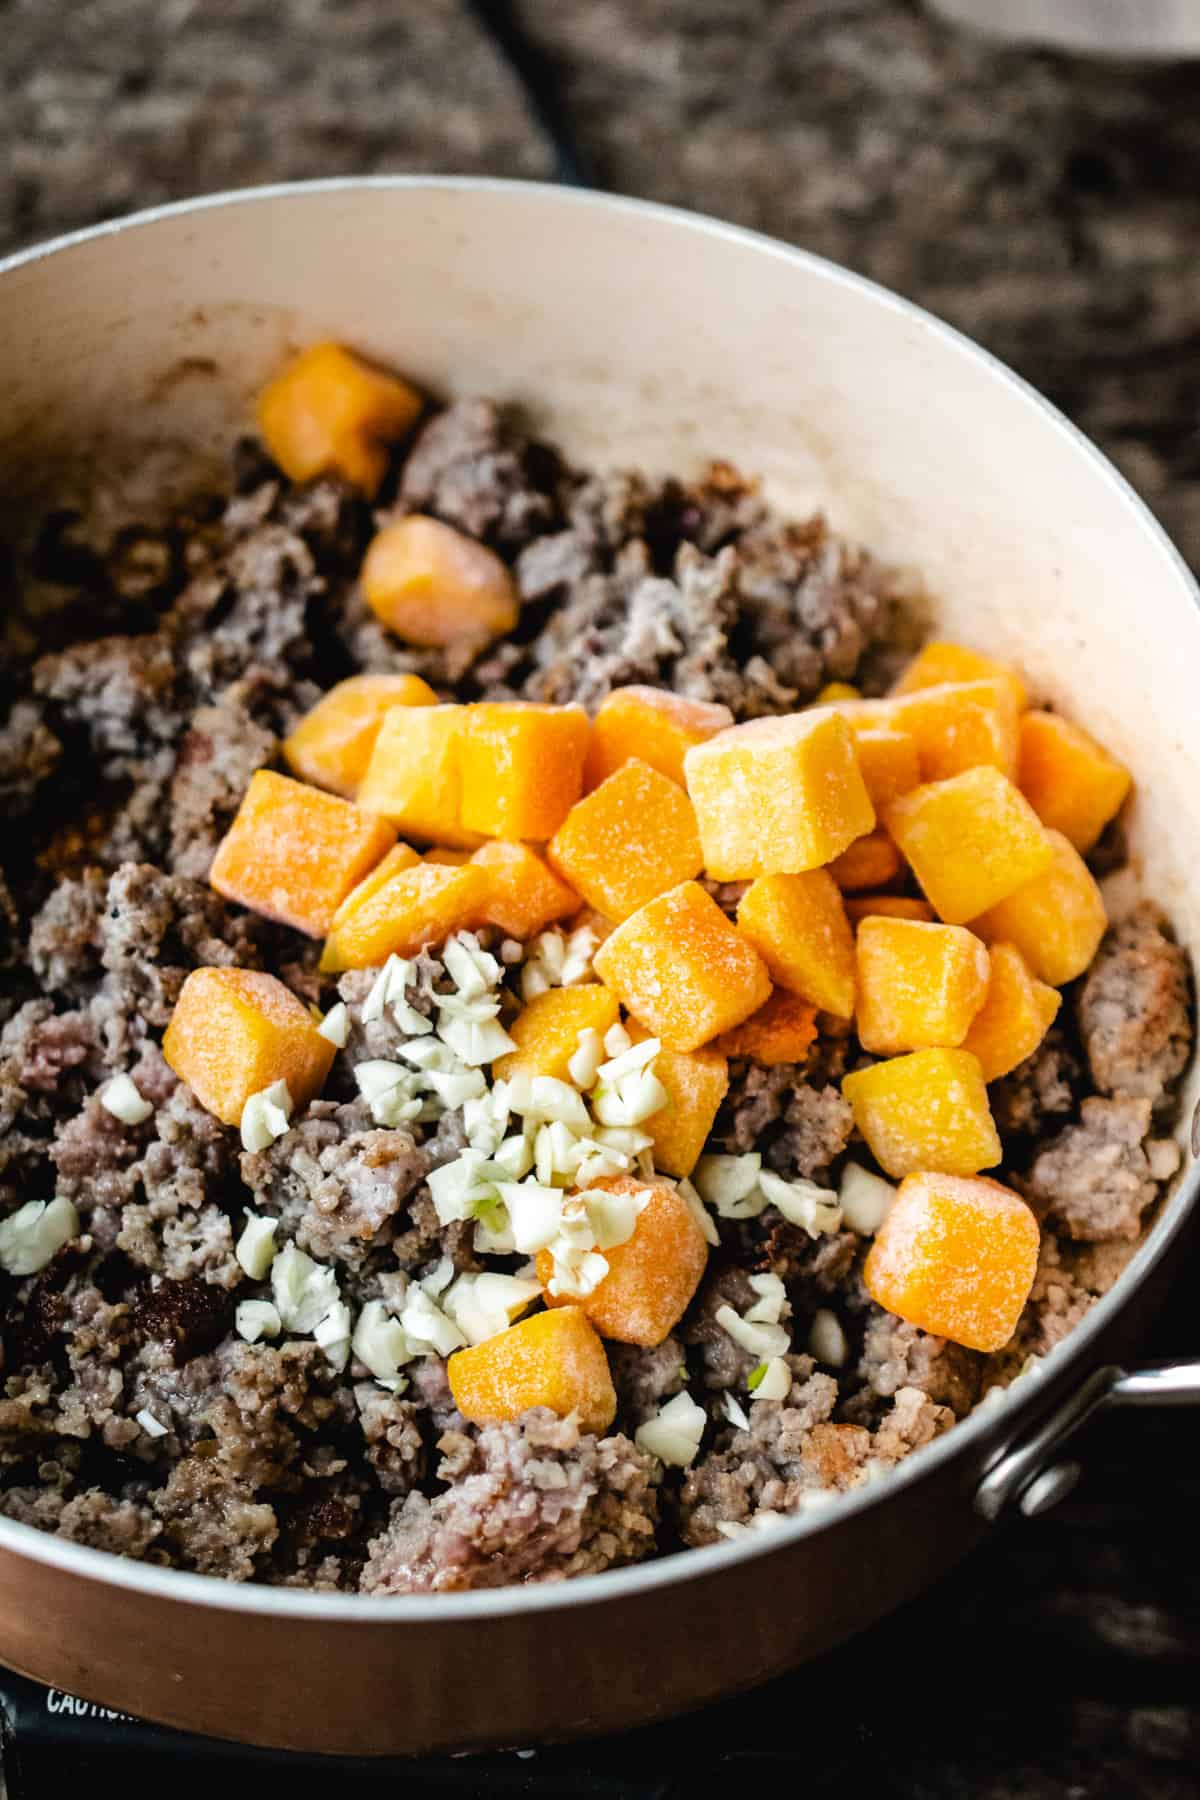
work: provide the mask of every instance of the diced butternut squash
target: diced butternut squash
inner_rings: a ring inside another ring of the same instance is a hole
[[[1131,773],[1083,730],[1051,712],[1037,710],[1026,713],[1020,723],[1019,785],[1046,827],[1062,832],[1081,853],[1090,850],[1123,803],[1131,787]]]
[[[395,843],[395,832],[385,820],[342,799],[270,771],[260,770],[252,777],[236,817],[216,853],[210,872],[210,883],[222,896],[314,937],[329,931],[339,905]]]
[[[321,1090],[337,1048],[320,1035],[307,1007],[276,978],[266,973],[223,967],[204,967],[192,971],[185,980],[163,1039],[163,1056],[172,1070],[191,1090],[202,1106],[229,1127],[238,1125],[248,1098],[280,1080],[286,1081],[294,1110],[300,1110]]]
[[[803,1062],[817,1035],[816,1009],[785,989],[777,987],[766,1004],[739,1026],[717,1038],[712,1047],[727,1057],[748,1058],[768,1066]]]
[[[471,864],[458,867],[421,863],[395,875],[346,916],[326,939],[319,966],[324,973],[381,965],[392,954],[408,958],[429,945],[439,945],[457,931],[478,926],[489,890],[486,874]]]
[[[1015,668],[966,647],[945,641],[934,640],[924,646],[893,686],[892,694],[899,695],[949,683],[974,682],[984,680],[1003,680],[1008,686],[1018,711],[1029,703],[1024,681]]]
[[[846,914],[852,925],[856,925],[868,917],[884,917],[928,921],[934,920],[933,909],[922,899],[898,895],[884,894],[880,895],[848,895],[845,900]]]
[[[971,931],[959,926],[874,917],[862,920],[856,939],[858,1000],[856,1022],[859,1039],[866,1051],[884,1056],[917,1049],[960,1046],[984,1002],[991,968],[986,947]]]
[[[610,1270],[590,1295],[578,1301],[566,1300],[566,1306],[579,1306],[602,1337],[649,1348],[661,1344],[682,1316],[698,1286],[707,1262],[708,1246],[688,1204],[669,1182],[658,1179],[617,1175],[594,1185],[618,1193],[649,1193],[649,1200],[639,1215],[632,1238],[603,1252]],[[565,1303],[547,1292],[554,1265],[548,1250],[537,1256],[537,1270],[549,1307],[557,1309]]]
[[[710,895],[696,882],[687,882],[651,901],[616,928],[594,954],[595,971],[640,1023],[674,1050],[693,1050],[739,1023],[765,1003],[772,985],[766,966],[746,937],[737,931]]]
[[[571,1305],[533,1314],[479,1344],[454,1352],[447,1361],[447,1378],[456,1407],[469,1422],[481,1425],[515,1420],[532,1408],[545,1407],[562,1417],[576,1413],[583,1431],[602,1435],[612,1423],[616,1412],[616,1397],[604,1347],[592,1324],[578,1305]]]
[[[650,899],[700,874],[703,862],[693,805],[682,787],[644,761],[627,760],[600,785],[573,806],[547,846],[547,857],[553,868],[591,907],[615,922],[625,919]]]
[[[362,593],[378,618],[403,641],[423,647],[479,646],[514,629],[520,612],[517,592],[509,569],[491,549],[441,521],[413,513],[384,526],[370,542],[361,570]]]
[[[1012,780],[1017,772],[1019,712],[1010,686],[1002,680],[943,684],[896,697],[887,702],[895,729],[908,733],[916,743],[923,782],[944,780],[976,766],[993,765]]]
[[[568,917],[579,909],[580,898],[529,846],[503,840],[491,840],[474,853],[472,861],[488,875],[489,893],[483,919],[518,941],[528,941],[552,922]]]
[[[653,1138],[654,1167],[674,1177],[688,1177],[702,1152],[729,1084],[727,1059],[714,1045],[684,1053],[663,1045],[656,1057],[652,1069],[668,1094],[667,1105],[644,1122],[642,1129]],[[628,1027],[633,1042],[643,1041],[649,1034],[632,1018]]]
[[[882,1168],[894,1177],[931,1170],[964,1176],[995,1165],[1001,1160],[1002,1149],[989,1108],[987,1092],[979,1062],[970,1052],[955,1048],[935,1048],[912,1052],[845,1076],[841,1088],[853,1111],[856,1125]]]
[[[332,924],[334,931],[354,912],[391,880],[393,876],[417,865],[421,860],[411,846],[397,842],[362,881],[353,888],[334,913]]]
[[[763,959],[774,982],[819,1009],[845,1019],[853,1015],[855,1000],[855,962],[854,941],[841,894],[828,870],[819,869],[803,873],[761,876],[750,885],[737,907],[738,928]]]
[[[580,1033],[591,1028],[602,1036],[620,1019],[617,997],[599,982],[546,990],[527,1003],[507,1028],[518,1049],[499,1058],[492,1067],[495,1079],[508,1079],[519,1072],[570,1081],[568,1065],[579,1046]]]
[[[1016,945],[1036,976],[1056,988],[1080,975],[1090,964],[1107,927],[1106,908],[1098,886],[1079,853],[1061,832],[1048,832],[1052,850],[1050,863],[1040,873],[974,920],[974,928],[986,942],[1008,941]]]
[[[463,726],[469,709],[459,705],[392,708],[383,719],[358,796],[359,805],[392,821],[405,836],[454,848],[479,846],[480,835],[464,829],[461,822]]]
[[[863,1271],[865,1287],[879,1306],[930,1334],[984,1353],[998,1351],[1011,1339],[1031,1289],[1039,1258],[1040,1234],[1037,1218],[1014,1191],[987,1177],[916,1173],[905,1178],[868,1252]]]
[[[407,383],[366,363],[334,342],[312,345],[287,366],[260,394],[257,411],[259,428],[271,457],[291,480],[304,483],[326,473],[338,473],[370,497],[374,495],[387,469],[387,444],[404,436],[415,424],[423,407],[421,397]]]
[[[853,684],[837,680],[828,683],[818,692],[814,705],[821,706],[847,700],[855,700],[861,698],[861,690]]]
[[[855,748],[864,782],[873,805],[878,813],[893,800],[910,791],[920,783],[921,774],[916,741],[908,732],[880,725],[854,732]]]
[[[938,916],[947,923],[961,924],[976,918],[1047,868],[1052,858],[1051,841],[1034,812],[1017,788],[998,770],[984,764],[944,781],[923,785],[885,808],[884,820]]]
[[[630,686],[612,690],[602,702],[593,721],[584,777],[585,792],[594,789],[631,758],[638,758],[681,786],[685,783],[683,760],[687,750],[733,725],[733,714],[723,705],[695,700],[650,686]]]
[[[1033,977],[1020,951],[1012,943],[996,942],[990,950],[990,978],[984,1004],[973,1021],[962,1045],[979,1059],[985,1082],[991,1082],[1010,1072],[1035,1051],[1054,1020],[1061,1004],[1061,995]]]
[[[875,826],[875,814],[860,771],[849,726],[837,709],[821,708],[786,716],[758,719],[729,729],[688,751],[685,758],[686,785],[696,809],[706,870],[716,881],[741,880],[764,874],[804,872],[827,863]]]
[[[829,865],[829,871],[839,889],[846,891],[869,889],[894,880],[901,873],[903,863],[896,845],[886,830],[880,827],[856,840]]]
[[[349,678],[335,685],[313,706],[282,744],[283,755],[294,774],[303,780],[352,800],[364,777],[384,715],[391,707],[435,706],[438,697],[425,681],[413,674],[364,674]]]
[[[552,836],[581,795],[583,763],[590,730],[583,708],[525,702],[489,702],[469,707],[462,740],[462,824],[466,829],[495,837],[544,841]]]
[[[444,866],[461,866],[472,859],[471,853],[462,849],[454,849],[443,846],[437,846],[426,851],[420,860],[430,864]]]

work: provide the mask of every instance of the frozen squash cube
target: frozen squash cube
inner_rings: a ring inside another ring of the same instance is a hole
[[[524,1006],[507,1028],[518,1049],[498,1058],[493,1067],[494,1079],[508,1079],[519,1072],[550,1077],[566,1082],[571,1081],[568,1065],[579,1046],[580,1033],[592,1028],[602,1037],[620,1019],[617,997],[601,983],[587,983],[564,988],[552,988],[536,996]]]
[[[802,1063],[817,1035],[816,1009],[785,989],[776,988],[766,1003],[740,1025],[716,1039],[712,1047],[728,1058],[747,1058],[768,1066]]]
[[[855,926],[867,917],[885,917],[929,921],[934,919],[933,909],[922,899],[899,895],[884,894],[880,895],[848,895],[844,901],[848,919]]]
[[[992,765],[1011,779],[1017,772],[1019,712],[1010,686],[1001,680],[987,680],[930,686],[888,701],[895,727],[911,736],[916,744],[923,782],[945,780],[975,766]]]
[[[163,1038],[163,1056],[174,1073],[189,1087],[202,1106],[226,1125],[237,1126],[249,1097],[281,1080],[286,1082],[294,1110],[300,1110],[321,1090],[336,1052],[336,1046],[319,1033],[307,1007],[276,978],[266,973],[225,967],[204,967],[193,970],[186,978]]]
[[[612,690],[601,703],[592,724],[584,778],[585,792],[599,785],[630,759],[638,758],[681,786],[685,783],[683,761],[686,751],[734,724],[733,715],[726,706],[697,700],[649,686],[630,686]]]
[[[719,881],[741,880],[765,874],[803,872],[826,864],[875,826],[875,814],[860,771],[850,728],[838,709],[819,708],[780,717],[762,718],[729,728],[686,752],[685,769],[688,791],[695,806],[707,874]]]
[[[1015,944],[1038,979],[1056,987],[1074,979],[1089,966],[1107,927],[1106,909],[1099,887],[1078,852],[1062,833],[1050,830],[1051,859],[1041,872],[979,916],[973,927],[988,944],[1003,940]]]
[[[454,1352],[447,1361],[447,1376],[454,1403],[465,1419],[477,1425],[515,1420],[534,1407],[545,1407],[562,1417],[577,1414],[582,1431],[602,1435],[612,1423],[616,1412],[616,1398],[604,1345],[580,1306],[571,1305],[530,1315],[483,1342]]]
[[[651,901],[616,928],[594,954],[595,971],[639,1022],[672,1049],[693,1050],[744,1020],[767,1000],[772,985],[765,965],[753,946],[731,923],[708,893],[696,882],[687,882]]]
[[[869,889],[894,880],[902,871],[903,863],[894,841],[882,827],[854,841],[829,866],[829,871],[839,889],[846,891]]]
[[[485,921],[500,928],[506,935],[523,942],[533,938],[549,924],[579,911],[580,897],[562,881],[538,854],[525,845],[498,839],[487,842],[473,854],[472,861],[489,876],[489,896],[484,915]]]
[[[916,741],[907,731],[878,725],[854,731],[855,748],[864,782],[873,805],[878,813],[893,800],[910,791],[920,783],[921,774]]]
[[[669,1096],[667,1105],[644,1122],[642,1129],[653,1138],[654,1167],[674,1177],[689,1177],[703,1149],[729,1085],[728,1061],[715,1045],[687,1052],[673,1050],[663,1044],[651,1067]],[[635,1044],[650,1035],[632,1018],[627,1029]]]
[[[463,849],[454,849],[443,846],[436,846],[425,851],[420,860],[429,864],[445,866],[460,866],[473,859],[471,853]]]
[[[458,704],[426,707],[402,707],[389,710],[382,722],[358,796],[359,805],[392,821],[405,836],[450,847],[478,847],[480,835],[464,830],[461,822],[463,726],[469,709]]]
[[[991,766],[981,765],[949,779],[920,786],[885,809],[884,821],[939,917],[947,923],[963,924],[977,917],[1048,867],[1053,854],[1050,840],[1032,808],[1009,779]]]
[[[375,615],[399,638],[416,646],[440,648],[481,645],[514,629],[520,606],[514,581],[507,567],[491,549],[441,521],[414,513],[384,526],[370,542],[361,570],[362,592]]]
[[[439,945],[457,931],[478,926],[488,894],[488,881],[484,872],[469,864],[459,867],[420,863],[393,876],[337,925],[326,940],[319,965],[324,973],[382,965],[391,954],[409,958],[427,946]]]
[[[998,942],[990,950],[990,977],[984,1005],[976,1015],[962,1043],[979,1060],[985,1082],[990,1083],[1014,1069],[1037,1049],[1059,1010],[1062,996],[1032,975],[1022,955],[1014,944]]]
[[[934,640],[925,645],[893,685],[892,695],[900,695],[950,683],[1003,680],[1006,684],[1019,711],[1029,704],[1025,684],[1019,672],[1011,665],[998,661],[964,646],[945,641]]]
[[[649,1194],[648,1202],[638,1216],[632,1238],[603,1252],[610,1270],[590,1295],[578,1301],[553,1297],[547,1289],[554,1269],[549,1251],[538,1252],[537,1271],[549,1307],[579,1306],[602,1337],[649,1348],[661,1344],[682,1316],[699,1284],[707,1262],[708,1245],[687,1203],[670,1182],[652,1177],[615,1176],[593,1184],[610,1192]]]
[[[863,919],[856,936],[858,1002],[856,1024],[863,1049],[886,1057],[903,1051],[960,1045],[985,1001],[990,971],[988,952],[981,940],[964,927],[877,917]]]
[[[635,759],[629,760],[573,806],[547,846],[547,858],[557,873],[579,893],[589,906],[615,922],[623,920],[649,900],[700,874],[703,862],[693,805],[682,787],[648,764]]]
[[[878,1306],[930,1334],[985,1353],[997,1351],[1010,1341],[1030,1292],[1039,1258],[1040,1234],[1037,1218],[1015,1192],[990,1178],[921,1172],[907,1176],[872,1243],[863,1268],[864,1284]]]
[[[354,798],[364,776],[385,714],[394,706],[435,706],[438,697],[425,681],[414,674],[364,674],[348,678],[332,687],[301,720],[282,744],[283,755],[293,773],[301,779],[347,798]]]
[[[821,706],[843,701],[861,699],[861,690],[853,684],[836,680],[828,683],[817,694],[814,705]]]
[[[821,869],[803,873],[761,876],[752,883],[737,906],[738,928],[763,958],[773,981],[819,1009],[845,1019],[853,1016],[855,1000],[855,945],[841,894],[829,871]]]
[[[387,853],[369,874],[353,888],[334,913],[332,924],[334,931],[354,912],[390,881],[393,876],[417,865],[421,860],[411,846],[398,842]]]
[[[468,830],[495,837],[544,841],[552,836],[580,796],[589,731],[588,718],[580,706],[520,702],[486,702],[469,707],[462,742],[462,823]]]
[[[268,770],[259,770],[252,778],[233,823],[218,848],[210,871],[210,885],[226,898],[314,937],[328,932],[339,905],[395,843],[395,830],[383,819],[347,801]]]
[[[857,1126],[879,1164],[889,1174],[898,1178],[917,1171],[935,1170],[956,1175],[973,1174],[1000,1162],[1002,1149],[989,1108],[987,1092],[979,1062],[970,1052],[956,1048],[929,1048],[894,1058],[845,1076],[841,1089],[850,1103]]]
[[[1034,709],[1021,718],[1018,784],[1046,827],[1060,832],[1082,853],[1090,849],[1122,805],[1131,787],[1131,774],[1084,731],[1053,713]]]
[[[404,436],[416,422],[424,404],[417,392],[405,382],[366,363],[334,342],[315,344],[298,356],[261,392],[257,409],[258,424],[270,456],[291,480],[304,483],[326,473],[338,473],[371,498],[377,490],[388,465],[387,444]]]

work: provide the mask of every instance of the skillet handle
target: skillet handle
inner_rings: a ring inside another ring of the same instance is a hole
[[[975,1509],[991,1522],[1014,1509],[1029,1517],[1049,1510],[1074,1488],[1082,1470],[1078,1460],[1060,1458],[1060,1452],[1087,1419],[1110,1407],[1200,1405],[1200,1359],[1144,1365],[1129,1371],[1113,1364],[1096,1370],[1023,1438],[1000,1453],[981,1479],[975,1495]]]

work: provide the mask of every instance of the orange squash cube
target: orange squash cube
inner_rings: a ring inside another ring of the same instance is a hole
[[[738,928],[762,957],[774,981],[817,1008],[845,1019],[853,1016],[855,1001],[855,962],[854,941],[841,894],[829,871],[823,870],[759,877],[749,887],[737,907]]]
[[[512,630],[519,616],[519,602],[513,578],[503,561],[482,543],[436,519],[413,513],[384,526],[370,542],[361,570],[363,596],[382,623],[404,641],[424,648],[483,644]]]
[[[462,786],[462,824],[468,830],[495,837],[544,841],[552,836],[580,796],[589,729],[586,713],[577,705],[559,706],[529,702],[484,702],[468,708],[461,748]]]
[[[694,810],[681,786],[641,760],[629,760],[572,807],[546,848],[551,867],[595,910],[618,923],[654,897],[700,874],[703,862]]]
[[[829,872],[840,890],[851,891],[872,888],[895,879],[902,872],[903,862],[894,842],[884,828],[877,828],[854,842],[829,865]]]
[[[710,895],[695,882],[687,882],[651,901],[616,928],[594,954],[595,971],[639,1022],[672,1049],[692,1050],[743,1021],[769,998],[771,983],[765,964],[747,939],[731,923]]]
[[[816,1009],[783,988],[776,988],[765,1005],[739,1026],[717,1038],[712,1047],[728,1058],[749,1058],[767,1066],[802,1063],[817,1035]]]
[[[884,820],[938,916],[947,923],[962,924],[974,919],[1048,867],[1052,857],[1051,841],[1031,807],[1013,784],[996,768],[983,764],[947,780],[920,786],[885,809]]]
[[[1080,728],[1050,712],[1037,710],[1026,713],[1020,721],[1019,785],[1045,826],[1062,833],[1081,853],[1090,850],[1123,803],[1133,782],[1129,771]]]
[[[654,1059],[653,1070],[669,1096],[665,1107],[645,1121],[642,1129],[653,1138],[654,1167],[678,1179],[690,1175],[704,1147],[729,1085],[728,1061],[715,1045],[684,1053],[663,1045]],[[635,1044],[650,1035],[632,1018],[627,1028]]]
[[[916,744],[923,782],[945,780],[976,766],[992,765],[1011,779],[1017,775],[1019,715],[1010,684],[999,680],[932,685],[887,701],[895,728],[909,734]]]
[[[1100,889],[1077,850],[1061,832],[1048,832],[1052,850],[1050,863],[1040,873],[977,918],[973,927],[986,942],[1008,941],[1016,945],[1036,976],[1056,988],[1080,975],[1089,966],[1107,927],[1106,909]]]
[[[189,1087],[202,1106],[227,1126],[238,1126],[247,1099],[281,1079],[287,1083],[294,1110],[302,1109],[321,1089],[336,1053],[335,1045],[320,1035],[307,1007],[276,978],[264,973],[225,967],[202,967],[188,973],[163,1038],[163,1055],[171,1070]]]
[[[960,926],[873,917],[862,920],[856,939],[858,1000],[856,1026],[864,1050],[887,1057],[907,1050],[960,1046],[985,1000],[991,967],[986,947],[973,933]]]
[[[848,895],[845,900],[845,907],[848,919],[855,926],[867,917],[886,917],[926,921],[932,921],[934,917],[933,909],[924,900],[907,896],[885,894],[881,895]]]
[[[353,910],[330,932],[323,949],[319,967],[326,973],[381,965],[391,955],[410,957],[429,945],[439,945],[457,931],[477,926],[487,899],[488,883],[485,873],[470,864],[460,867],[433,865],[422,862],[393,876]]]
[[[580,908],[580,897],[556,875],[541,857],[526,845],[497,839],[484,844],[470,859],[487,874],[490,886],[483,919],[518,941],[528,941],[553,922],[570,916]]]
[[[328,932],[339,905],[394,844],[396,833],[386,821],[351,803],[271,771],[259,770],[252,778],[235,819],[216,852],[209,876],[212,887],[225,897],[314,937]]]
[[[637,685],[612,690],[602,702],[593,721],[584,774],[585,793],[601,784],[626,762],[636,757],[683,787],[685,783],[683,760],[687,750],[734,724],[733,715],[726,706],[692,699],[657,688]]]
[[[564,988],[552,988],[538,995],[524,1006],[507,1029],[518,1048],[497,1059],[493,1066],[494,1079],[509,1079],[519,1072],[570,1082],[569,1063],[579,1046],[580,1033],[592,1028],[602,1037],[620,1019],[617,997],[601,983],[586,983]]]
[[[358,796],[359,805],[388,819],[407,836],[441,845],[472,849],[480,845],[480,836],[464,829],[461,822],[462,778],[461,748],[468,708],[458,705],[394,708],[384,716]]]
[[[461,866],[472,859],[471,853],[465,850],[438,846],[426,851],[420,860],[430,864],[444,866]]]
[[[803,872],[826,864],[875,826],[875,814],[861,774],[850,728],[837,708],[816,708],[796,714],[759,719],[729,728],[687,752],[684,765],[688,791],[695,806],[707,874],[719,881],[741,880],[765,874]]]
[[[348,678],[331,688],[306,715],[282,744],[283,755],[297,778],[353,800],[366,771],[386,711],[395,706],[433,706],[438,698],[430,686],[415,674],[364,674]]]
[[[404,436],[418,420],[423,404],[420,395],[405,382],[366,363],[334,342],[315,344],[296,358],[262,391],[257,408],[259,429],[271,457],[292,481],[305,482],[327,473],[337,473],[372,497],[387,470],[387,444]]]
[[[843,701],[861,699],[861,690],[853,684],[836,680],[828,683],[819,691],[814,702],[817,707]]]
[[[1029,703],[1025,683],[1016,668],[966,647],[945,641],[934,640],[925,645],[894,684],[891,691],[893,695],[901,695],[944,684],[1001,680],[1007,685],[1017,710],[1021,710]]]
[[[879,1306],[928,1333],[987,1354],[1001,1349],[1011,1339],[1032,1287],[1039,1257],[1040,1233],[1037,1219],[1026,1203],[1012,1190],[986,1177],[914,1172],[903,1181],[866,1257],[862,1274],[868,1291]]]
[[[421,860],[411,846],[398,842],[364,879],[356,885],[338,907],[333,916],[332,927],[335,931],[354,912],[391,880],[393,876],[417,865]]]
[[[878,725],[854,731],[855,748],[864,782],[873,805],[878,813],[893,800],[910,791],[920,783],[921,775],[916,740],[906,731]]]
[[[535,1407],[545,1407],[562,1417],[577,1413],[582,1431],[603,1435],[616,1415],[616,1397],[604,1345],[580,1306],[571,1305],[530,1315],[485,1341],[454,1352],[447,1361],[447,1376],[454,1403],[465,1419],[478,1425],[514,1420]]]
[[[1034,978],[1016,945],[997,941],[990,950],[990,977],[985,1000],[961,1044],[979,1059],[985,1082],[989,1083],[1010,1072],[1035,1051],[1054,1020],[1062,1002],[1056,990]]]
[[[554,1266],[548,1250],[537,1253],[537,1272],[549,1307],[579,1306],[602,1337],[649,1348],[660,1344],[682,1317],[699,1284],[707,1263],[708,1245],[686,1201],[667,1180],[618,1175],[593,1184],[610,1192],[649,1193],[650,1199],[638,1217],[633,1236],[624,1243],[604,1251],[610,1270],[590,1295],[579,1301],[555,1297],[547,1291]]]
[[[893,1177],[929,1170],[961,1175],[972,1174],[1000,1163],[1002,1150],[989,1107],[986,1088],[979,1062],[970,1052],[956,1048],[930,1048],[903,1055],[850,1074],[843,1078],[842,1090],[853,1111],[856,1124],[880,1166]]]

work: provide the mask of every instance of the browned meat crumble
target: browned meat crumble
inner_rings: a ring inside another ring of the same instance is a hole
[[[776,1214],[719,1222],[722,1242],[680,1327],[658,1348],[610,1347],[619,1418],[603,1439],[539,1410],[508,1426],[468,1427],[455,1410],[439,1356],[414,1364],[405,1394],[387,1392],[352,1358],[340,1374],[315,1341],[245,1342],[232,1328],[244,1274],[233,1252],[246,1206],[280,1222],[280,1234],[335,1271],[354,1306],[440,1265],[479,1266],[468,1229],[439,1224],[425,1178],[463,1144],[460,1116],[394,1130],[376,1125],[348,1073],[359,1060],[393,1056],[403,1039],[392,1018],[362,1019],[373,971],[322,979],[312,942],[225,903],[205,884],[210,860],[248,781],[319,692],[355,670],[416,670],[447,696],[579,700],[591,709],[616,684],[652,683],[729,706],[739,720],[804,705],[830,680],[872,681],[908,628],[895,584],[818,520],[780,523],[736,474],[718,464],[700,484],[573,471],[485,400],[465,400],[433,416],[384,491],[485,541],[512,565],[525,607],[517,631],[480,655],[403,649],[367,609],[356,584],[372,514],[337,481],[291,487],[250,444],[238,450],[236,490],[154,531],[139,527],[92,546],[69,519],[50,522],[1,654],[0,795],[8,821],[0,895],[0,1215],[58,1194],[74,1202],[83,1232],[35,1276],[1,1275],[0,1508],[10,1517],[119,1554],[240,1580],[389,1594],[553,1580],[609,1568],[823,1501],[926,1444],[1064,1336],[1115,1278],[1172,1169],[1162,1144],[1193,1038],[1189,967],[1151,905],[1114,929],[1038,1052],[992,1090],[1012,1180],[1045,1220],[1040,1270],[1015,1339],[991,1358],[929,1336],[871,1303],[859,1276],[866,1241],[848,1227],[814,1242]],[[350,1039],[327,1088],[265,1152],[249,1153],[176,1082],[157,1047],[187,972],[208,964],[274,969],[306,1000],[347,1003]],[[713,1142],[729,1152],[759,1149],[773,1171],[834,1186],[854,1131],[838,1084],[856,1052],[844,1026],[825,1019],[804,1065],[768,1068],[737,1060]],[[836,1312],[847,1348],[840,1368],[792,1353],[788,1397],[729,1411],[755,1360],[715,1320],[720,1305],[747,1310],[760,1273],[784,1279],[800,1345],[818,1308]],[[665,1469],[632,1442],[637,1428],[686,1385],[710,1415],[700,1454],[688,1470]],[[142,1124],[121,1125],[98,1103],[97,1089],[125,1071],[154,1109]],[[428,1014],[443,970],[425,955],[407,1000]]]

